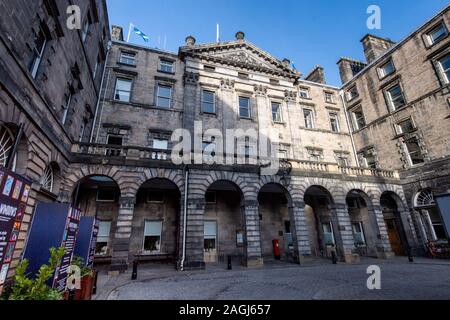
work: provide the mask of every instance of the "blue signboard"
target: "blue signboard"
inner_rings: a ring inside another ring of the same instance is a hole
[[[435,199],[441,215],[444,225],[444,227],[447,233],[447,238],[450,239],[450,194],[443,194],[445,195],[436,196]]]
[[[71,207],[69,204],[49,203],[39,203],[36,208],[24,256],[30,262],[27,271],[32,275],[36,275],[42,265],[47,264],[50,257],[49,248],[55,248],[64,247],[66,251],[55,273],[53,278],[49,284],[61,292],[65,290],[68,273],[68,269],[71,264],[81,215],[80,211]]]
[[[74,255],[83,258],[87,267],[92,267],[94,258],[97,239],[98,231],[98,226],[95,217],[82,217],[80,222],[78,234],[76,243]]]

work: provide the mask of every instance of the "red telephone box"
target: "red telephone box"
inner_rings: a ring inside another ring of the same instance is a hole
[[[279,240],[278,239],[274,239],[273,242],[273,250],[274,256],[276,260],[280,260],[281,259],[280,250]]]

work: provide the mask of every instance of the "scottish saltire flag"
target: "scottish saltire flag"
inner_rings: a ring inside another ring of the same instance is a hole
[[[133,32],[142,37],[145,42],[149,42],[149,37],[137,28],[138,27],[133,26]]]

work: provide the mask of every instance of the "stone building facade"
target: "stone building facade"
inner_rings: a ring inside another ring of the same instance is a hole
[[[448,6],[398,44],[390,40],[367,35],[362,41],[367,61],[361,62],[343,57],[338,63],[340,68],[346,107],[352,122],[353,135],[361,166],[379,167],[399,171],[408,205],[413,215],[420,246],[424,248],[427,242],[447,238],[433,197],[448,193],[450,189],[450,131],[449,127],[450,105],[449,87],[450,47],[450,12]]]
[[[237,32],[235,40],[199,45],[191,35],[176,54],[123,42],[123,30],[113,25],[111,33],[113,40],[109,47],[109,25],[104,1],[80,1],[83,15],[83,29],[75,32],[66,30],[64,15],[66,3],[44,0],[35,8],[1,2],[6,12],[13,13],[1,20],[1,129],[13,142],[20,123],[25,123],[25,135],[15,157],[15,170],[35,181],[28,209],[28,222],[37,201],[54,201],[74,203],[87,215],[96,216],[100,223],[96,262],[107,264],[112,271],[125,270],[135,258],[143,261],[170,260],[179,269],[203,268],[210,263],[224,262],[229,255],[238,263],[251,267],[275,258],[300,263],[308,259],[329,258],[334,251],[342,261],[351,263],[363,256],[383,258],[419,250],[421,235],[409,206],[409,181],[418,168],[400,171],[392,154],[382,155],[392,143],[380,133],[375,140],[350,126],[352,113],[347,113],[350,102],[341,98],[341,89],[326,84],[323,67],[318,66],[304,77],[292,67],[288,59],[278,59],[246,40],[244,32]],[[341,60],[341,74],[352,80],[344,85],[344,92],[371,67],[346,58]],[[372,48],[371,58],[375,65],[379,48],[393,46],[392,42],[381,42]],[[361,149],[374,160],[376,168],[361,163]],[[232,162],[207,163],[223,151]],[[20,257],[28,227],[25,223],[16,257]],[[17,32],[26,29],[16,21],[30,21],[33,32]],[[177,139],[178,129],[185,129],[191,139]],[[244,137],[227,136],[229,129],[240,129]],[[279,162],[280,166],[272,173],[267,172],[267,167]],[[272,155],[257,154],[265,145]],[[381,149],[367,148],[366,141],[379,145]],[[438,93],[425,98],[445,101]],[[280,257],[274,256],[274,244],[279,246]],[[44,179],[49,171],[52,178],[51,185]],[[365,43],[383,40],[370,36]],[[29,38],[11,42],[15,36]],[[227,142],[233,142],[233,149],[226,149]],[[28,12],[28,18],[13,18]],[[254,141],[249,133],[256,133],[258,140]],[[179,157],[184,158],[184,163],[176,162]]]
[[[34,182],[16,250],[9,274],[12,275],[23,250],[33,211],[37,201],[53,202],[58,200],[64,177],[68,171],[72,156],[71,151],[73,142],[89,136],[100,89],[103,68],[106,58],[106,52],[109,39],[109,24],[105,2],[101,0],[83,1],[47,0],[43,1],[0,1],[0,166],[5,166],[19,131],[20,125],[23,124],[23,134],[13,157],[12,168],[18,173],[26,176]],[[82,30],[68,30],[66,22],[69,17],[66,12],[69,5],[78,5],[81,13]]]

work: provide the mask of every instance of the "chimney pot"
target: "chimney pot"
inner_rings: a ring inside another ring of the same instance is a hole
[[[185,41],[187,46],[191,46],[195,45],[196,41],[196,40],[193,36],[189,35],[190,36],[186,37]]]
[[[235,36],[237,41],[242,40],[246,39],[245,38],[245,33],[241,31],[238,31]]]

